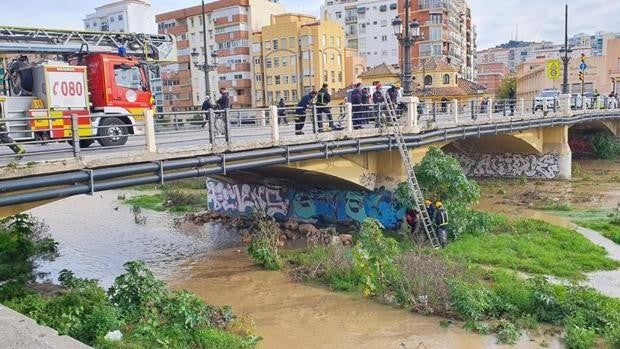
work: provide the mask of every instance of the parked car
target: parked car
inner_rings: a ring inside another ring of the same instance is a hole
[[[548,109],[559,108],[559,101],[560,91],[555,89],[546,89],[541,92],[535,99],[534,104],[534,109],[535,111],[544,109],[544,105],[546,105]]]

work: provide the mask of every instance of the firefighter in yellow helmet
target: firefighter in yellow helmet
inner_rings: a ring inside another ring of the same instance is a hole
[[[448,237],[447,236],[448,214],[446,209],[443,205],[441,201],[437,201],[435,204],[434,221],[437,228],[438,238],[442,248],[446,246]]]
[[[434,214],[435,210],[431,200],[427,199],[424,202],[426,209],[430,219],[433,220],[434,218]]]

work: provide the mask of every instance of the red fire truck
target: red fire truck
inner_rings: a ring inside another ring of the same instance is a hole
[[[6,27],[0,26],[0,55],[13,58],[7,65],[5,79],[8,83],[8,96],[0,96],[0,122],[4,122],[11,137],[16,141],[25,141],[72,138],[72,115],[77,116],[81,147],[89,147],[95,140],[103,146],[118,146],[126,143],[129,134],[144,134],[144,111],[154,108],[154,100],[150,87],[150,69],[154,64],[164,61],[176,61],[176,45],[172,36],[128,33],[95,32]],[[34,55],[46,56],[46,60],[32,61]]]

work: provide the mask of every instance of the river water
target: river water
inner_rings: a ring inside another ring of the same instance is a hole
[[[276,349],[363,348],[407,349],[420,348],[539,348],[543,340],[553,348],[560,348],[556,338],[533,335],[532,339],[523,335],[517,346],[496,345],[494,337],[467,333],[458,322],[446,329],[439,327],[440,318],[417,315],[401,309],[375,303],[356,295],[332,292],[325,289],[293,282],[285,273],[264,271],[252,263],[239,243],[242,238],[235,232],[226,232],[221,226],[212,224],[202,227],[174,224],[174,217],[167,213],[143,212],[146,221],[145,225],[136,224],[130,209],[117,201],[117,192],[104,192],[92,196],[77,196],[33,209],[30,213],[46,222],[52,235],[59,243],[60,257],[40,267],[53,278],[64,268],[74,271],[78,276],[99,279],[103,286],[109,286],[122,271],[124,262],[139,259],[144,260],[157,275],[167,281],[171,288],[192,290],[208,303],[220,305],[231,304],[235,313],[246,315],[256,320],[256,332],[264,338],[260,348]]]

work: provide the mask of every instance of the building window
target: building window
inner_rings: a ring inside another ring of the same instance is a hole
[[[382,5],[379,7],[379,11],[382,12],[386,12],[387,10],[387,5]]]
[[[383,35],[381,38],[382,43],[383,42],[387,42],[387,37],[388,39],[387,35]]]
[[[450,75],[448,74],[444,74],[443,77],[443,84],[446,85],[450,84]]]
[[[271,50],[271,41],[267,40],[265,41],[264,42],[264,49],[267,50]]]
[[[242,74],[234,74],[233,77],[235,80],[243,79],[243,78]]]
[[[291,90],[291,97],[293,101],[296,101],[297,99],[297,90]]]
[[[287,75],[283,75],[282,78],[282,83],[284,84],[288,84],[289,82],[289,76]]]
[[[266,58],[268,59],[265,59],[265,67],[268,68],[272,68],[272,60],[270,58]]]
[[[328,81],[328,71],[324,71],[323,74],[323,80],[326,84]]]
[[[397,5],[396,3],[392,3],[391,5],[390,3],[390,10],[395,10],[397,9]]]
[[[332,46],[335,46],[335,38],[334,36],[330,36],[330,41]]]
[[[281,77],[280,75],[276,75],[275,78],[275,83],[276,85],[280,85],[281,81]]]
[[[280,38],[280,48],[282,49],[286,49],[287,47],[287,40],[286,38],[282,38],[281,40]]]
[[[117,17],[118,21],[122,21],[123,19],[123,15],[121,14],[120,13]]]
[[[341,19],[342,17],[342,12],[335,12],[335,16],[337,19]]]
[[[284,57],[281,57],[281,65],[282,67],[286,67],[288,62],[287,63],[288,59],[285,55]]]
[[[381,27],[386,27],[387,25],[387,20],[381,20]]]
[[[292,55],[294,56],[290,56],[290,66],[296,66],[296,56]]]
[[[338,82],[342,82],[343,80],[343,76],[342,72],[338,72]]]
[[[274,40],[272,40],[272,45],[274,50],[278,50],[279,46],[278,45],[278,40],[276,39]]]
[[[268,85],[272,85],[273,81],[273,77],[271,76],[267,76],[266,80],[266,84]]]
[[[292,74],[290,77],[291,84],[292,83],[294,84],[297,83],[297,79],[296,74]]]
[[[430,40],[434,41],[438,40],[441,40],[442,32],[441,28],[430,28]]]
[[[427,86],[431,86],[432,84],[432,76],[430,75],[426,75],[424,78],[424,85]]]
[[[257,82],[261,82],[263,80],[263,76],[260,74],[256,74],[255,77],[255,81]]]
[[[331,82],[334,83],[336,82],[336,76],[335,71],[331,71]]]
[[[290,49],[294,49],[297,45],[296,46],[296,41],[295,37],[289,37],[289,41],[288,46]]]
[[[278,68],[280,66],[279,62],[279,58],[278,57],[274,57],[273,60],[273,66],[274,68]]]
[[[86,23],[85,28],[88,29],[90,28],[90,24]]]

